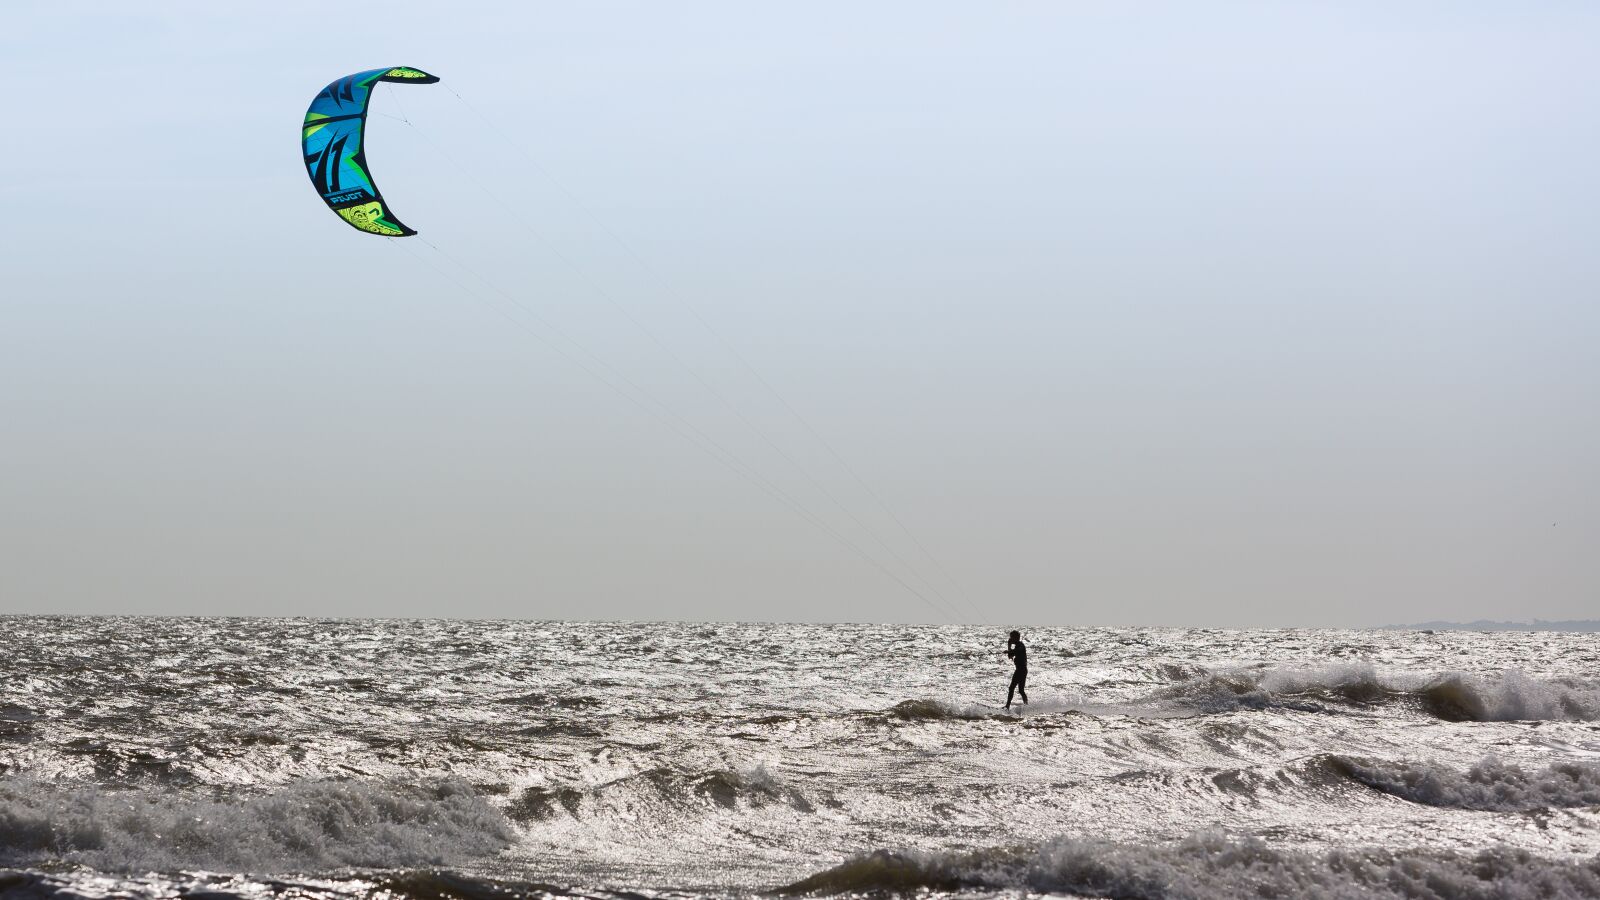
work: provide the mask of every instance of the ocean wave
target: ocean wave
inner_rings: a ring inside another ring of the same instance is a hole
[[[188,900],[354,900],[365,900],[374,894],[372,882],[356,878],[288,880],[267,876],[261,878],[201,872],[127,874],[112,876],[87,870],[56,872],[0,870],[0,896],[8,900],[132,900],[136,898],[184,898]],[[418,892],[415,900],[443,900],[447,897],[459,898],[482,897],[486,900],[495,894],[428,894]],[[499,894],[505,900],[511,900],[510,895]]]
[[[311,871],[350,866],[384,868],[449,864],[494,853],[511,843],[515,834],[504,816],[461,780],[393,781],[322,781],[297,783],[270,794],[232,803],[148,792],[112,792],[90,786],[17,779],[0,780],[0,864],[78,863],[105,871],[166,871],[197,868],[257,872]]]
[[[1203,665],[1173,661],[1159,661],[1134,667],[1134,671],[1144,680],[1149,681],[1182,682],[1209,675],[1211,671]]]
[[[79,737],[59,745],[64,757],[81,759],[86,762],[97,782],[124,785],[152,782],[174,785],[191,784],[196,780],[188,763],[171,751],[134,744],[119,738],[99,739]]]
[[[610,892],[579,893],[554,885],[542,883],[514,882],[476,878],[445,871],[424,871],[399,872],[385,877],[373,884],[368,896],[388,896],[421,900],[524,900],[528,898],[571,897],[611,897]],[[627,900],[643,900],[642,895],[631,895]]]
[[[1175,703],[1207,713],[1257,709],[1292,709],[1321,712],[1327,703],[1350,706],[1409,705],[1432,717],[1448,721],[1600,720],[1600,683],[1576,678],[1539,679],[1511,669],[1495,675],[1474,675],[1458,672],[1425,675],[1407,674],[1381,675],[1368,663],[1349,663],[1317,667],[1277,667],[1209,673],[1163,688],[1146,699],[1158,703]]]
[[[983,706],[973,703],[954,703],[938,700],[918,698],[905,700],[896,704],[887,711],[888,715],[899,719],[915,721],[922,720],[982,719],[999,716],[1000,712],[996,708]]]
[[[663,766],[645,770],[593,786],[536,786],[525,789],[507,808],[507,815],[519,823],[546,821],[564,815],[579,819],[614,802],[632,800],[669,808],[678,814],[695,809],[733,809],[741,807],[758,808],[781,804],[805,813],[815,812],[815,804],[800,791],[781,779],[762,763],[744,770],[722,769],[699,771]],[[832,806],[831,796],[822,800]]]
[[[1516,812],[1548,808],[1600,806],[1600,764],[1574,761],[1554,762],[1542,770],[1529,771],[1491,755],[1464,772],[1427,762],[1372,760],[1331,755],[1324,758],[1330,771],[1383,793],[1429,806],[1491,811]]]
[[[590,900],[644,900],[638,895],[616,894],[604,891],[578,892],[547,884],[470,877],[445,870],[407,870],[372,878],[350,873],[332,877],[288,880],[270,876],[256,877],[200,872],[122,874],[119,878],[86,871],[64,872],[0,871],[0,895],[9,900],[123,900],[127,898],[184,898],[188,900],[407,900],[548,900],[565,896]]]
[[[1406,688],[1429,714],[1450,721],[1480,721],[1553,720],[1591,721],[1600,719],[1600,683],[1579,678],[1536,679],[1514,670],[1489,679],[1458,673],[1449,673],[1433,677],[1424,683]]]
[[[188,900],[551,900],[558,897],[579,900],[645,900],[653,896],[672,896],[595,888],[580,889],[548,883],[473,876],[442,869],[404,870],[380,874],[349,872],[314,878],[257,877],[203,872],[125,874],[115,877],[83,870],[66,872],[13,871],[0,870],[0,896],[8,900],[123,900],[127,898],[184,898]]]
[[[1297,897],[1336,900],[1403,898],[1410,900],[1484,900],[1519,897],[1571,900],[1600,896],[1600,856],[1586,861],[1555,860],[1508,848],[1491,849],[1470,855],[1425,850],[1343,849],[1317,854],[1275,848],[1262,841],[1210,830],[1171,844],[1133,845],[1064,837],[1034,848],[1001,848],[961,854],[879,851],[859,857],[781,889],[788,894],[867,894],[973,890],[1021,890],[1135,900],[1227,900],[1240,897]]]

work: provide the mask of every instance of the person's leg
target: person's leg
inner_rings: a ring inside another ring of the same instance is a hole
[[[1009,686],[1005,708],[1009,709],[1012,704],[1012,698],[1019,685],[1018,676],[1015,672]]]
[[[1025,688],[1026,680],[1026,672],[1017,673],[1016,680],[1017,688],[1023,703],[1027,704],[1028,700]]]

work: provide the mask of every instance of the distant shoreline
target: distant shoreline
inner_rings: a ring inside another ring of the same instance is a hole
[[[1600,620],[1564,620],[1548,621],[1536,619],[1530,623],[1522,622],[1479,620],[1467,623],[1443,621],[1436,621],[1405,625],[1393,625],[1377,626],[1382,630],[1436,630],[1508,631],[1600,632]]]

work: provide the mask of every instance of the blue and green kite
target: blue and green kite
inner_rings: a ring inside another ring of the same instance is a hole
[[[392,215],[368,172],[363,150],[364,134],[371,91],[378,82],[429,84],[438,82],[440,78],[412,67],[395,67],[359,72],[336,80],[316,95],[307,112],[302,129],[303,155],[310,178],[329,207],[350,225],[366,233],[393,237],[417,234]]]

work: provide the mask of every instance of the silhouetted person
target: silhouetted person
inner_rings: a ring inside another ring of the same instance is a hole
[[[1014,661],[1015,669],[1010,684],[1005,708],[1009,709],[1012,704],[1013,693],[1020,694],[1023,703],[1028,704],[1025,686],[1028,671],[1026,646],[1021,640],[1019,631],[1013,630],[1009,635],[1006,655]]]

